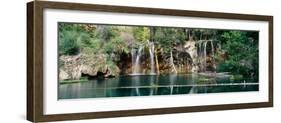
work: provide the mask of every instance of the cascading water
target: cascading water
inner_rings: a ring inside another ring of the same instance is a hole
[[[210,46],[211,50],[212,64],[215,64],[215,60],[214,58],[215,52],[214,45],[212,40],[201,40],[197,43],[199,43],[198,46],[198,52],[200,67],[200,71],[202,72],[206,72],[207,70],[207,57],[211,57],[209,56],[207,56],[208,51],[207,50],[208,43],[210,43],[211,47]],[[213,68],[215,68],[215,65],[212,65]]]
[[[133,69],[132,74],[140,74],[141,73],[140,68],[140,59],[142,54],[143,46],[140,46],[137,51],[137,52],[134,50],[132,50],[132,58],[133,68],[132,66]],[[136,58],[135,60],[133,59]]]
[[[147,45],[140,45],[138,49],[132,49],[131,53],[132,57],[132,75],[137,75],[142,74],[141,70],[141,66],[140,65],[141,61],[140,61],[143,54],[143,50],[145,46],[148,47],[149,51],[150,61],[150,73],[148,73],[152,75],[156,74],[155,69],[154,53],[155,47],[153,42],[147,41]]]
[[[205,41],[204,44],[204,49],[203,47],[204,55],[204,66],[203,67],[204,71],[206,71],[207,61],[207,45],[208,41]]]
[[[204,57],[203,59],[204,54],[204,50],[201,49],[203,49],[202,46],[204,45],[202,41],[199,41],[198,48],[198,63],[200,63],[199,66],[200,71],[203,71],[202,67],[203,69]]]
[[[154,55],[154,49],[155,47],[153,42],[149,42],[148,40],[149,49],[150,59],[150,67],[151,69],[150,74],[157,74],[155,72],[155,68]]]
[[[198,41],[198,55],[199,69],[200,71],[204,71],[205,65],[205,55],[204,42],[202,41]]]
[[[214,66],[212,66],[216,69],[215,63],[216,65],[215,60],[215,53],[214,49],[215,51],[213,41],[211,41],[211,45],[212,53],[212,58]]]
[[[132,63],[131,61],[132,65],[132,73],[134,73],[135,63],[137,51],[138,50],[134,48],[133,47],[131,51],[131,55],[132,61],[131,59]]]

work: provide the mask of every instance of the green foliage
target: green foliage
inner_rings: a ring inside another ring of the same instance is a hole
[[[185,35],[183,30],[182,29],[174,28],[164,28],[158,27],[157,29],[156,27],[155,37],[154,37],[156,41],[159,45],[157,46],[163,48],[165,53],[169,53],[172,49],[174,44],[178,43],[183,44],[185,40]]]
[[[62,32],[62,34],[60,40],[59,49],[60,47],[60,54],[71,55],[77,54],[79,50],[79,45],[78,47],[77,39],[76,35],[73,35],[72,32],[74,31],[65,31],[67,32]]]
[[[108,42],[110,39],[115,37],[116,36],[116,32],[114,30],[111,26],[101,25],[99,25],[95,31],[95,38],[97,38],[105,42]]]
[[[59,54],[68,55],[74,55],[79,53],[81,44],[84,42],[88,42],[89,38],[89,34],[85,32],[81,26],[82,25],[74,24],[59,23]]]
[[[148,27],[136,27],[133,29],[133,33],[135,38],[138,42],[144,42],[150,39],[149,38],[150,31]]]
[[[129,53],[129,49],[126,43],[122,38],[118,37],[114,37],[114,38],[109,41],[111,42],[109,42],[104,45],[103,50],[107,53],[111,53],[115,52],[116,53],[121,54],[122,52]]]
[[[226,71],[231,72],[235,74],[240,74],[247,77],[253,77],[257,79],[258,77],[258,45],[257,40],[256,42],[257,37],[249,37],[248,34],[253,32],[233,31],[227,31],[222,34],[220,39],[222,44],[222,50],[226,51],[227,57],[225,61],[220,62],[217,70],[220,71]]]

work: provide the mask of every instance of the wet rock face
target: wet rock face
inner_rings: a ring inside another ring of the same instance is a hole
[[[197,41],[187,41],[184,46],[184,47],[186,50],[185,51],[189,53],[191,57],[192,61],[192,72],[205,72],[209,71],[213,72],[216,70],[215,55],[215,42],[212,40],[199,40]]]
[[[192,65],[191,72],[198,72],[199,69],[197,61],[198,61],[197,59],[198,55],[197,52],[196,41],[187,41],[184,46],[185,50],[185,51],[189,53],[192,61]]]
[[[107,77],[118,76],[120,71],[118,67],[114,64],[112,63],[108,63],[106,59],[106,56],[102,54],[96,55],[92,55],[78,54],[80,55],[70,56],[60,56],[59,59],[59,80],[70,80],[68,79],[74,80],[78,80],[80,79],[82,75],[86,75],[90,77],[97,77],[102,75],[103,77]]]

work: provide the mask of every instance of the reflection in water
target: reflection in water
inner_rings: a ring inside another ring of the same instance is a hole
[[[136,88],[135,87],[136,91],[136,96],[139,96],[140,94],[139,90],[140,82],[139,78],[140,80],[139,76],[134,76],[133,78],[133,82],[134,80],[135,82],[131,84],[135,84],[131,86],[135,86]]]
[[[176,80],[177,74],[171,74],[169,77],[171,87],[170,85],[170,94],[172,94],[173,90],[173,86]]]
[[[59,99],[65,99],[88,98],[111,97],[141,96],[162,95],[188,94],[207,93],[232,92],[255,91],[259,90],[258,82],[254,82],[253,80],[247,79],[239,81],[232,81],[228,78],[211,77],[202,79],[202,78],[195,74],[173,74],[169,75],[149,75],[127,76],[123,76],[116,78],[110,78],[90,80],[91,81],[81,83],[65,84],[60,84],[59,89]]]

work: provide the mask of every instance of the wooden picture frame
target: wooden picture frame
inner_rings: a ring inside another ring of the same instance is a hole
[[[34,122],[46,122],[53,121],[72,120],[89,119],[102,118],[115,117],[132,116],[149,115],[164,114],[177,113],[194,112],[209,111],[222,110],[241,109],[248,108],[273,107],[273,16],[256,15],[238,14],[228,13],[206,12],[197,11],[177,10],[165,9],[147,8],[103,5],[87,4],[73,3],[51,2],[41,1],[27,2],[27,120]],[[44,85],[43,81],[44,75],[44,59],[43,61],[44,47],[43,38],[44,34],[43,30],[44,18],[44,9],[76,10],[83,11],[98,11],[105,12],[143,14],[152,16],[155,15],[163,15],[185,17],[212,18],[224,19],[239,20],[247,20],[268,22],[268,40],[269,44],[268,51],[268,66],[269,70],[268,77],[268,101],[262,102],[232,104],[196,106],[172,107],[158,108],[115,111],[89,112],[85,112],[62,114],[52,114],[48,115],[44,114]]]

